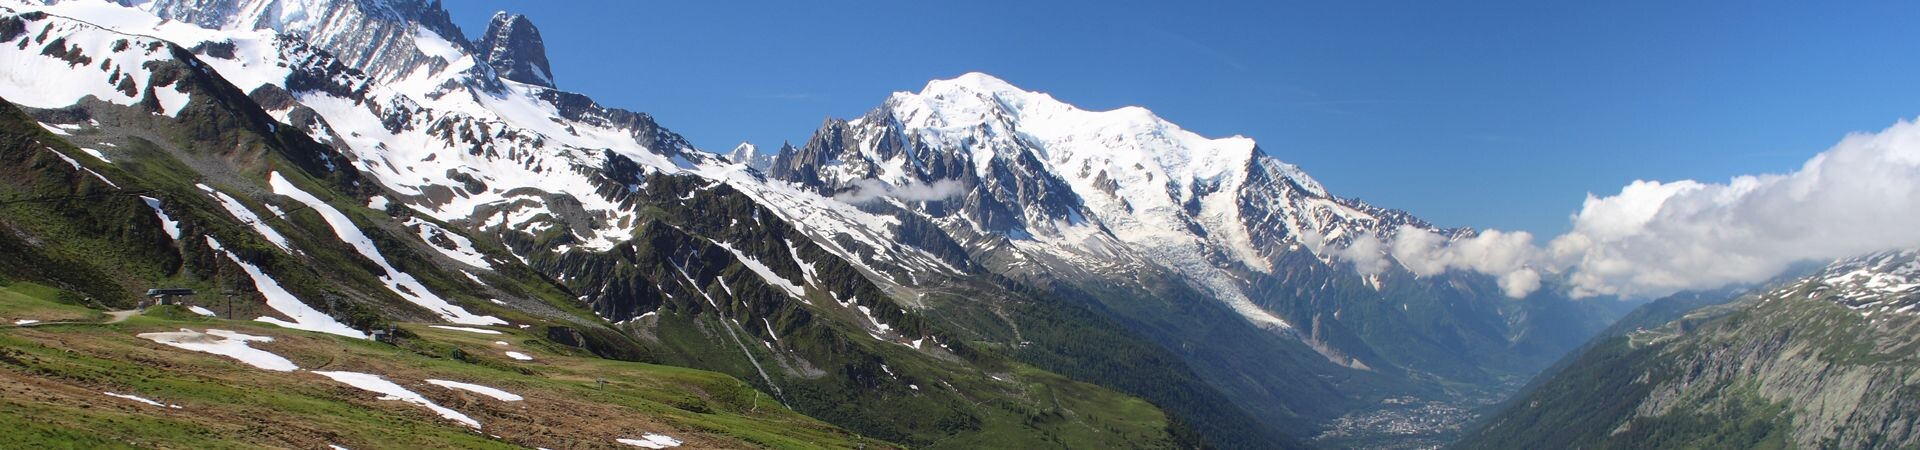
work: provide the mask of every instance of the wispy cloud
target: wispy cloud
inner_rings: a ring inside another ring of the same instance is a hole
[[[882,198],[891,198],[911,202],[944,200],[964,193],[964,185],[957,180],[938,180],[928,185],[909,180],[908,184],[897,186],[875,179],[865,179],[854,182],[851,189],[836,195],[833,198],[844,203],[857,204],[869,202]]]

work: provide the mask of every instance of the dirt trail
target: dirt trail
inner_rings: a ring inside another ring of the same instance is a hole
[[[62,325],[89,324],[110,324],[122,322],[142,312],[139,310],[124,310],[120,311],[109,311],[104,313],[109,316],[107,320],[103,321],[58,320],[50,321],[39,321],[23,324],[0,325],[0,328],[20,328],[41,326]]]
[[[105,313],[110,316],[110,319],[104,322],[108,324],[121,322],[126,320],[132,316],[140,313],[140,310],[124,310],[120,311],[112,311]]]

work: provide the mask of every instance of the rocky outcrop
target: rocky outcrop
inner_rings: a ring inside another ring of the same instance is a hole
[[[1802,448],[1913,448],[1920,440],[1920,316],[1897,310],[1893,305],[1913,304],[1920,286],[1887,282],[1910,275],[1917,259],[1914,252],[1897,252],[1841,261],[1816,275],[1750,294],[1730,304],[1705,307],[1658,327],[1645,328],[1600,342],[1509,407],[1462,443],[1463,448],[1604,448],[1630,446],[1644,448],[1716,446],[1729,448],[1791,445]]]
[[[551,88],[555,86],[540,32],[526,16],[500,11],[493,16],[486,32],[472,44],[479,58],[487,63],[504,79]]]
[[[299,37],[326,51],[348,66],[381,81],[400,79],[423,66],[437,72],[447,68],[454,58],[445,52],[460,49],[467,41],[438,0],[343,0],[339,1],[295,0],[116,0],[123,5],[148,11],[162,18],[222,30],[270,30]]]
[[[853,202],[899,223],[890,241],[950,261],[969,262],[1023,282],[1088,292],[1114,320],[1181,352],[1212,383],[1234,393],[1241,406],[1278,422],[1298,413],[1325,419],[1346,413],[1343,396],[1426,395],[1441,390],[1433,380],[1458,380],[1441,395],[1450,401],[1499,395],[1581,343],[1605,324],[1599,312],[1548,292],[1524,303],[1508,298],[1489,277],[1455,273],[1421,276],[1391,267],[1383,273],[1362,274],[1332,252],[1364,237],[1390,238],[1405,226],[1453,237],[1472,237],[1471,229],[1441,229],[1407,213],[1333,195],[1311,177],[1243,137],[1205,138],[1138,107],[1092,112],[986,75],[975,73],[929,83],[920,92],[898,92],[858,119],[827,119],[805,144],[780,150],[766,176]],[[1312,355],[1322,360],[1279,367],[1239,362],[1230,352],[1266,355]],[[1346,390],[1291,380],[1345,379],[1349,377],[1397,378],[1391,382],[1352,382]],[[1213,310],[1239,316],[1214,317]]]

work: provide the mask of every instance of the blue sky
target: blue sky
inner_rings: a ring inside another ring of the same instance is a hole
[[[1790,171],[1849,132],[1877,130],[1920,113],[1920,26],[1920,2],[1481,2],[1241,2],[1233,3],[1089,1],[861,2],[711,2],[450,0],[446,6],[470,36],[479,35],[493,10],[528,14],[545,36],[558,84],[609,105],[647,112],[704,148],[723,151],[744,139],[772,149],[784,140],[803,142],[825,117],[857,117],[894,91],[917,90],[928,80],[979,70],[1091,110],[1140,105],[1205,136],[1253,136],[1270,154],[1303,167],[1338,194],[1413,212],[1441,225],[1560,233],[1587,193],[1612,194],[1634,179],[1723,181],[1734,175]]]

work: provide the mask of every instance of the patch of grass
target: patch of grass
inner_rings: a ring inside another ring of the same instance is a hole
[[[0,330],[0,442],[31,448],[248,448],[263,446],[317,448],[333,443],[349,447],[516,448],[602,442],[654,432],[674,436],[694,447],[745,448],[886,448],[891,444],[864,438],[788,410],[747,384],[714,372],[580,356],[572,349],[533,344],[542,341],[505,327],[498,336],[404,324],[416,336],[405,346],[284,329],[256,322],[209,319],[164,308],[114,324],[74,324]],[[134,336],[138,333],[181,329],[218,328],[275,339],[252,345],[290,359],[304,370],[288,373],[262,371],[224,357],[167,347]],[[337,384],[308,370],[342,370],[377,374],[483,423],[483,430],[473,431],[416,406]],[[456,380],[499,388],[526,397],[522,402],[505,402],[424,383],[428,379]],[[0,311],[62,306],[9,290],[0,292]],[[137,395],[182,408],[163,408],[103,395],[103,391]],[[508,349],[533,355],[534,361],[515,361],[503,356]]]
[[[11,325],[17,320],[37,320],[43,322],[68,321],[86,321],[97,320],[105,315],[97,311],[60,301],[73,295],[59,289],[28,282],[13,282],[0,286],[0,318],[5,320],[0,325]]]

